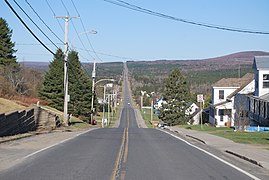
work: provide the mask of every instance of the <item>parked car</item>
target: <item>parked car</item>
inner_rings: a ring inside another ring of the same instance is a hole
[[[167,128],[168,126],[168,124],[163,122],[160,122],[158,125],[159,128]]]

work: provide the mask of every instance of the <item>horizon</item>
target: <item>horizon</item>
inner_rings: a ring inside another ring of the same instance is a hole
[[[242,31],[268,32],[269,26],[267,22],[269,0],[252,1],[238,0],[239,1],[228,0],[224,2],[216,2],[211,0],[197,1],[192,0],[184,1],[171,0],[167,1],[153,1],[129,0],[123,1],[157,13],[162,14],[162,17],[157,17],[151,14],[143,13],[109,3],[103,0],[93,0],[85,2],[71,1],[65,1],[64,6],[62,1],[31,1],[27,1],[31,6],[50,28],[53,31],[48,30],[26,2],[18,2],[21,7],[44,32],[52,41],[58,47],[62,48],[65,46],[60,41],[64,41],[64,20],[53,18],[54,15],[59,16],[70,14],[70,16],[80,16],[80,19],[72,19],[69,24],[69,40],[70,48],[76,49],[79,53],[81,62],[93,62],[93,59],[100,62],[129,61],[150,61],[158,59],[173,60],[177,59],[188,60],[207,59],[245,51],[260,51],[269,52],[269,34],[264,34],[239,32]],[[32,37],[22,24],[2,0],[0,4],[1,17],[7,20],[8,25],[13,31],[12,36],[12,40],[16,45],[18,61],[43,61],[50,62],[54,57]],[[56,49],[25,15],[15,3],[11,1],[10,3],[18,14],[38,37],[43,42],[55,53]],[[198,25],[199,23],[204,25],[218,27],[219,28],[209,28],[204,26]],[[89,29],[98,32],[96,33],[88,34]],[[234,29],[235,31],[228,31],[223,29]],[[57,34],[58,40],[52,33]]]
[[[108,63],[117,63],[134,62],[143,62],[164,61],[200,61],[214,59],[221,58],[223,57],[230,56],[242,53],[263,53],[268,54],[264,56],[269,56],[269,52],[263,51],[240,51],[242,52],[237,52],[230,54],[223,55],[215,57],[206,58],[202,59],[162,59],[144,60],[136,60],[118,61],[100,62],[96,62],[97,64]],[[19,63],[29,62],[30,63],[50,63],[53,59],[49,60],[51,61],[27,61],[29,60],[16,61]],[[88,64],[93,64],[93,62],[80,61],[80,62],[85,64],[90,63]]]

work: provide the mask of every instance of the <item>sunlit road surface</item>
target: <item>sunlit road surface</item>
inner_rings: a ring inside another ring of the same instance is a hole
[[[66,180],[79,180],[83,179],[88,180],[94,179],[101,180],[112,180],[116,179],[137,180],[171,180],[208,180],[236,180],[255,179],[256,177],[246,172],[242,172],[234,167],[217,159],[206,153],[160,130],[147,128],[148,129],[138,128],[135,115],[127,89],[127,80],[125,76],[124,84],[125,84],[123,107],[120,118],[120,124],[118,128],[102,128],[93,130],[60,144],[30,156],[21,163],[5,171],[1,172],[0,180],[36,180],[40,179],[49,180],[59,179]]]

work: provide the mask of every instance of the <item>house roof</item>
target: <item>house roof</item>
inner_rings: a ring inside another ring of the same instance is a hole
[[[263,69],[269,69],[269,56],[256,56],[254,57],[253,68],[258,70]]]
[[[240,87],[245,86],[250,82],[253,80],[254,76],[252,73],[248,73],[241,78],[224,78],[216,82],[213,86],[214,87]]]
[[[250,73],[247,73],[246,75],[239,79],[243,80],[242,81],[242,85],[239,87],[241,88],[239,88],[225,98],[230,99],[243,89],[250,83],[253,81],[254,75]]]

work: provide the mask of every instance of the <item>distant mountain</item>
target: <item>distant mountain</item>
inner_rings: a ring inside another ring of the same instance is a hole
[[[195,70],[196,68],[194,67],[200,67],[196,70],[202,70],[201,68],[206,69],[210,67],[211,70],[213,65],[215,67],[213,68],[218,68],[225,69],[234,68],[235,65],[240,65],[238,64],[245,65],[251,65],[253,62],[254,56],[269,56],[269,52],[257,51],[245,51],[219,57],[205,59],[193,60],[166,60],[144,61],[128,61],[129,63],[144,64],[155,65],[159,64],[166,65],[164,64],[176,65],[180,65],[184,67],[191,67],[191,69]],[[49,62],[37,62],[25,61],[19,63],[22,64],[26,67],[36,70],[45,71],[48,69]],[[110,67],[110,68],[115,66],[115,63],[100,63],[101,68],[102,67]],[[92,63],[83,63],[87,69],[87,70],[92,68]]]
[[[185,71],[191,70],[194,71],[215,70],[220,69],[233,69],[240,64],[241,65],[246,65],[250,66],[253,62],[254,56],[269,56],[269,52],[257,51],[245,51],[219,57],[205,59],[193,60],[165,60],[145,61],[129,61],[130,65],[132,63],[152,65],[162,65],[167,66],[167,65],[175,67],[182,67],[182,70]]]
[[[269,52],[253,51],[248,51],[246,52],[241,52],[219,57],[206,59],[194,60],[167,60],[145,61],[128,61],[127,64],[130,74],[131,72],[133,89],[136,94],[139,94],[141,90],[160,92],[163,85],[163,81],[173,69],[177,68],[180,69],[187,78],[191,86],[191,91],[197,93],[210,94],[211,90],[211,84],[212,84],[223,78],[234,78],[241,77],[247,73],[252,73],[252,64],[255,56],[264,56],[269,55]]]

